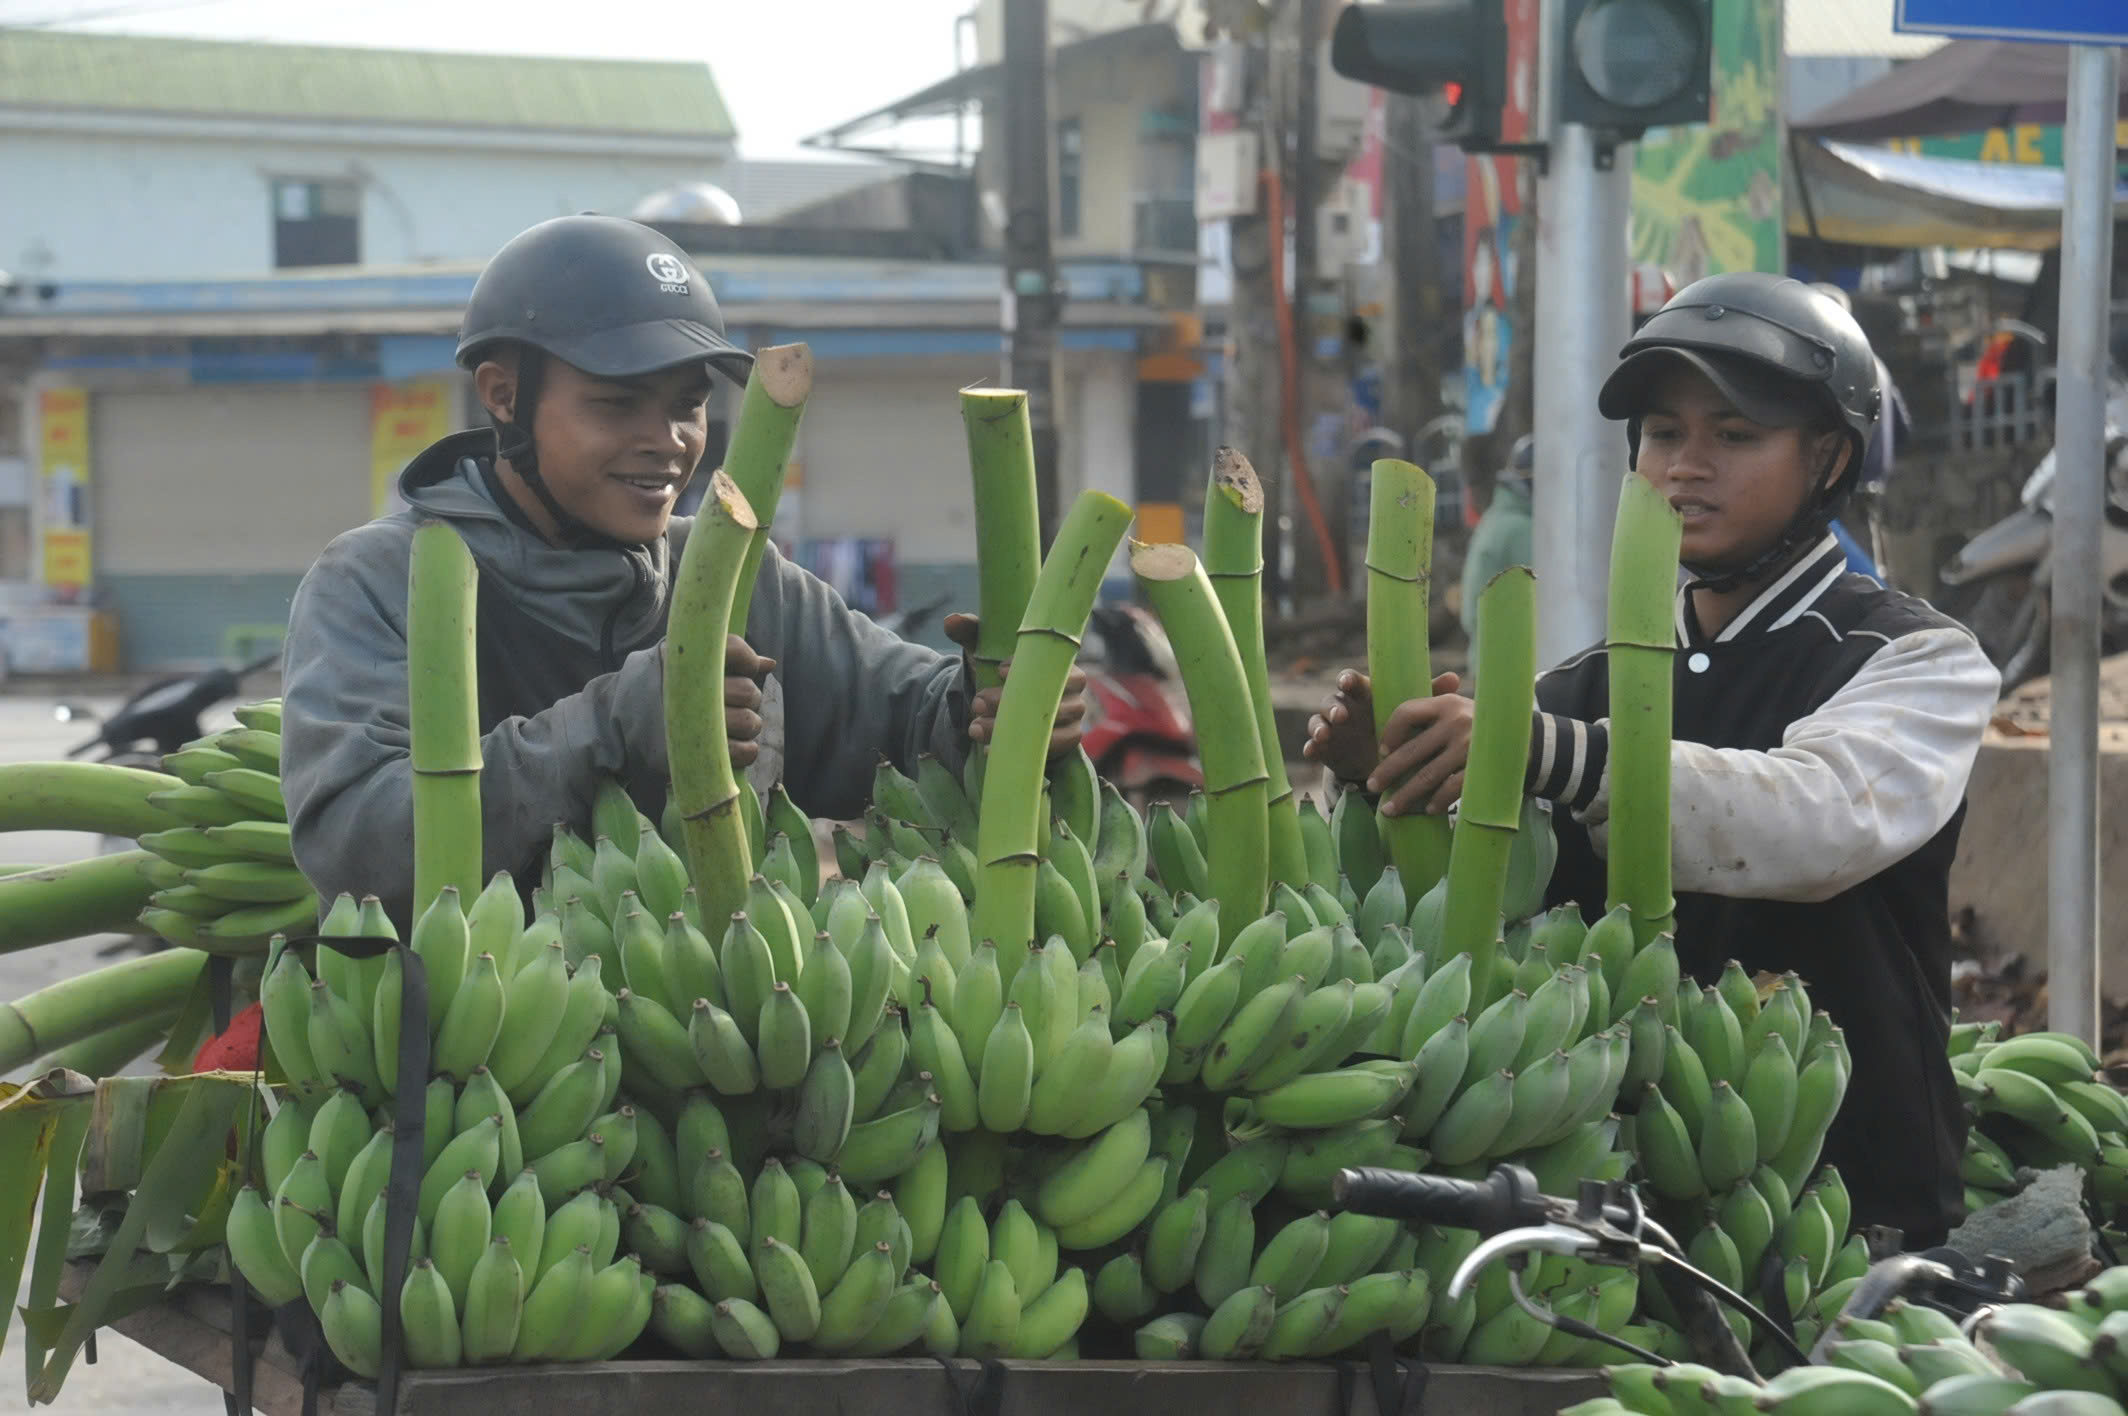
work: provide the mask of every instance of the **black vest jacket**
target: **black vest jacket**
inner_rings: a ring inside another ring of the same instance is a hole
[[[1709,985],[1732,957],[1748,971],[1796,971],[1813,1002],[1843,1028],[1855,1064],[1846,1099],[1823,1157],[1837,1166],[1853,1197],[1856,1223],[1898,1226],[1912,1248],[1937,1242],[1962,1216],[1965,1115],[1947,1058],[1950,999],[1949,873],[1965,811],[1963,803],[1948,824],[1920,849],[1877,875],[1825,901],[1808,903],[1681,893],[1676,901],[1677,945],[1683,967]],[[1952,623],[1925,604],[1850,573],[1837,580],[1795,622],[1716,643],[1692,634],[1677,656],[1674,678],[1674,737],[1719,748],[1769,751],[1780,746],[1787,726],[1818,708],[1892,639]],[[1548,902],[1577,901],[1593,921],[1606,895],[1605,869],[1584,828],[1562,809],[1553,813],[1561,846]],[[1590,722],[1608,713],[1607,660],[1599,650],[1563,666],[1539,682],[1539,707]]]

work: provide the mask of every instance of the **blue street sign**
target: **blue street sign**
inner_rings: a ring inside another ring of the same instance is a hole
[[[1942,34],[1956,37],[2128,47],[2128,7],[2119,0],[2019,0],[2013,7],[2000,0],[1895,0],[1894,29],[1901,32]]]

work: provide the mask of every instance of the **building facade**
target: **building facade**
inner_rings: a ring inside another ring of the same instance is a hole
[[[452,354],[460,312],[482,262],[509,237],[542,219],[579,210],[640,211],[649,195],[720,179],[763,212],[773,189],[814,201],[862,181],[735,183],[732,126],[705,66],[560,61],[0,32],[0,188],[45,195],[0,210],[0,615],[0,642],[15,670],[159,669],[249,657],[278,639],[295,584],[330,538],[389,507],[397,471],[429,440],[482,420]],[[667,225],[717,290],[733,336],[748,346],[806,340],[817,374],[776,533],[793,552],[836,572],[852,547],[887,547],[888,579],[847,584],[855,599],[884,608],[944,597],[972,607],[974,538],[957,389],[999,378],[1001,270],[984,252],[805,222],[788,227]],[[1067,261],[1070,309],[1060,345],[1063,494],[1093,486],[1135,500],[1141,362],[1173,339],[1172,320],[1150,302],[1145,266],[1121,258]],[[736,400],[726,391],[713,406],[713,456]]]

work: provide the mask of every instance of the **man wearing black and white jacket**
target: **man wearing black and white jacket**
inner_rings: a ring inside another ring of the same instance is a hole
[[[1910,1248],[1939,1242],[1962,1212],[1963,1111],[1945,1054],[1950,1007],[1948,885],[1969,774],[2000,686],[1997,673],[1968,631],[1924,603],[1851,573],[1828,527],[1853,482],[1882,405],[1873,353],[1850,314],[1797,281],[1741,273],[1708,278],[1682,291],[1637,334],[1600,394],[1603,413],[1625,421],[1636,467],[1683,516],[1672,754],[1672,857],[1679,953],[1687,970],[1710,984],[1730,957],[1751,971],[1795,971],[1847,1035],[1855,1071],[1826,1150],[1854,1196],[1856,1221],[1903,1228]],[[1609,808],[1607,659],[1599,646],[1540,677],[1527,789],[1552,802],[1561,849],[1548,897],[1601,909]],[[1387,810],[1447,812],[1460,794],[1472,706],[1445,676],[1433,697],[1401,704],[1377,747],[1365,677],[1350,672],[1312,725],[1308,750],[1341,780],[1381,796]]]

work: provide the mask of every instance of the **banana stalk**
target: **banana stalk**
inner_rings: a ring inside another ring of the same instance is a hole
[[[1197,732],[1204,770],[1209,894],[1219,903],[1222,946],[1264,913],[1268,890],[1268,815],[1265,804],[1269,778],[1243,659],[1204,569],[1187,546],[1133,543],[1130,562],[1139,585],[1173,642]]]
[[[729,632],[744,637],[753,589],[766,550],[772,522],[784,488],[786,471],[812,383],[812,364],[809,346],[803,343],[766,347],[757,351],[726,454],[724,471],[751,509],[755,520],[728,619]]]
[[[1011,656],[1042,563],[1036,482],[1026,393],[1018,389],[964,389],[960,396],[972,476],[978,555],[979,595],[978,641],[972,657],[975,687],[994,688],[1002,681],[998,668]]]
[[[0,1073],[8,1072],[51,1050],[62,1048],[146,1014],[167,1012],[183,1004],[209,956],[194,950],[175,948],[76,975],[0,1007]]]
[[[146,851],[131,851],[95,857],[0,878],[0,954],[87,935],[128,931],[156,888],[141,869],[156,857]]]
[[[1673,615],[1682,520],[1648,480],[1629,472],[1622,485],[1611,559],[1607,637],[1610,707],[1610,839],[1607,871],[1608,907],[1628,906],[1638,948],[1674,928],[1670,806],[1673,673],[1676,637]]]
[[[23,762],[0,765],[0,832],[24,830],[63,830],[132,837],[183,825],[146,799],[152,794],[185,786],[176,776],[106,763],[58,762]]]
[[[31,1069],[33,1075],[41,1075],[56,1068],[67,1068],[97,1080],[118,1071],[163,1041],[178,1018],[179,1012],[175,1009],[158,1011],[142,1017],[129,1019],[103,1031],[89,1035],[47,1054]]]
[[[1105,572],[1131,518],[1131,509],[1106,493],[1083,492],[1061,526],[1033,587],[1012,654],[1015,670],[1001,697],[984,774],[977,844],[978,868],[970,937],[997,944],[1000,974],[1007,986],[1028,954],[1033,935],[1037,872],[1046,831],[1042,800],[1048,745],[1062,693]]]
[[[1431,695],[1429,604],[1435,485],[1423,470],[1405,461],[1384,458],[1373,463],[1367,556],[1367,645],[1377,737],[1386,732],[1391,714],[1406,701]],[[1410,899],[1419,899],[1449,870],[1452,831],[1446,816],[1414,814],[1381,818],[1389,852]]]
[[[752,857],[729,753],[723,698],[725,639],[751,539],[759,526],[749,503],[727,475],[718,471],[712,481],[674,577],[672,608],[666,642],[664,700],[673,796],[681,820],[685,854],[700,897],[703,921],[718,923],[745,909]]]
[[[1474,1008],[1494,998],[1503,900],[1509,857],[1520,820],[1534,700],[1534,576],[1526,566],[1505,570],[1486,587],[1479,600],[1478,672],[1471,745],[1449,864],[1442,934],[1443,959],[1462,952],[1471,955],[1470,984]]]
[[[1205,500],[1202,560],[1243,663],[1268,783],[1269,870],[1271,879],[1300,889],[1310,877],[1294,791],[1287,775],[1271,700],[1263,632],[1262,571],[1263,493],[1248,458],[1232,448],[1220,448],[1214,459],[1211,485]]]
[[[432,520],[415,530],[410,558],[408,621],[408,684],[414,827],[415,885],[411,917],[418,919],[446,885],[456,887],[462,900],[476,899],[482,887],[481,747],[477,703],[476,632],[477,568],[461,536],[447,523]]]

